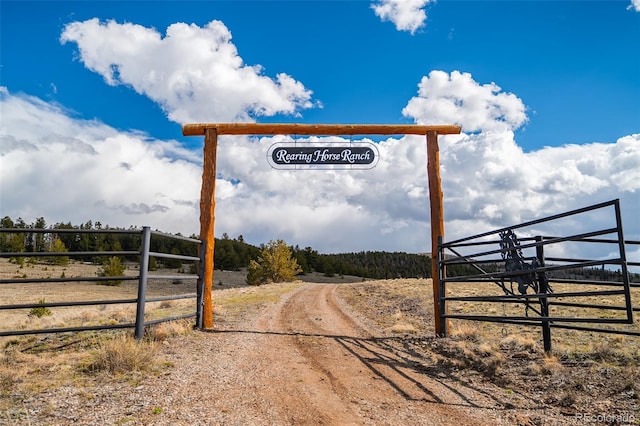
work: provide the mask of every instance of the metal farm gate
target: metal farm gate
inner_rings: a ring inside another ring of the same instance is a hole
[[[640,336],[640,332],[628,326],[633,323],[633,313],[640,311],[640,275],[629,272],[628,267],[640,267],[640,262],[626,262],[626,245],[640,245],[640,241],[624,241],[619,199],[440,244],[438,250],[438,270],[440,285],[439,303],[443,321],[450,319],[468,320],[541,327],[545,352],[551,352],[551,329],[557,328]],[[604,228],[573,234],[571,229],[584,229],[583,223],[595,222],[605,223]]]
[[[10,291],[11,286],[29,286],[35,284],[46,284],[56,288],[59,300],[51,302],[8,304],[0,298],[0,311],[15,311],[15,315],[24,315],[25,310],[65,307],[94,306],[97,313],[106,305],[136,305],[135,322],[104,323],[100,321],[91,324],[60,327],[46,327],[31,329],[6,329],[0,326],[0,337],[33,334],[55,333],[127,328],[135,328],[134,336],[140,340],[143,336],[145,327],[162,322],[195,317],[196,326],[202,326],[202,303],[203,297],[202,274],[197,267],[198,274],[181,273],[174,275],[150,274],[150,258],[171,259],[192,263],[199,262],[203,244],[200,240],[154,231],[144,226],[142,230],[92,229],[45,229],[23,228],[0,228],[0,238],[15,237],[25,242],[21,251],[10,252],[4,251],[0,252],[0,258],[42,260],[63,256],[77,262],[91,261],[89,263],[114,256],[123,259],[133,259],[136,263],[137,275],[128,274],[115,276],[69,276],[38,278],[29,278],[26,274],[0,279],[0,296]],[[116,282],[135,281],[137,285],[137,297],[128,299],[116,298],[71,301],[65,293],[64,283],[103,283]],[[43,238],[69,238],[86,241],[87,251],[25,251],[26,241],[35,238],[35,234]],[[145,309],[147,303],[171,301],[181,299],[196,299],[192,313],[168,316],[152,319],[146,318]],[[167,280],[193,282],[193,292],[187,293],[147,297],[148,286]],[[93,242],[97,235],[117,234],[129,236],[130,246],[119,250],[93,250]],[[186,253],[151,251],[152,237],[156,239],[177,240],[192,246]]]

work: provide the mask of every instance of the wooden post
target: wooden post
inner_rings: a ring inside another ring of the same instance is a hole
[[[444,224],[443,201],[443,194],[441,186],[438,135],[437,131],[427,131],[427,166],[429,187],[431,230],[431,252],[432,282],[434,302],[434,313],[435,331],[436,335],[446,335],[448,331],[447,322],[442,320],[441,315],[443,314],[440,301],[440,283],[437,258],[437,250],[439,237],[444,241]]]
[[[217,142],[217,132],[215,128],[205,129],[204,152],[204,158],[201,193],[200,208],[200,239],[205,242],[204,264],[203,271],[203,289],[204,293],[203,297],[202,324],[202,329],[211,329],[213,325],[212,287],[213,283],[214,257],[215,194],[216,170]]]
[[[378,124],[307,124],[285,123],[196,123],[182,125],[182,132],[184,136],[192,136],[203,135],[207,129],[215,128],[218,135],[243,135],[247,134],[260,135],[286,134],[309,135],[355,135],[374,134],[378,135],[399,134],[411,134],[424,135],[433,130],[439,134],[458,134],[462,131],[459,125],[416,125],[408,124],[400,125]]]

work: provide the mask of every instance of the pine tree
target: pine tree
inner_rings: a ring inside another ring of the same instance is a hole
[[[101,269],[97,273],[98,276],[103,277],[118,277],[122,276],[126,268],[119,257],[113,256],[108,259],[103,265]],[[106,281],[100,282],[100,284],[110,286],[120,286],[122,282],[121,280],[117,280],[113,281]]]
[[[52,241],[51,246],[49,251],[58,253],[63,252],[69,252],[62,240],[58,238],[56,238]],[[69,256],[52,256],[48,258],[49,263],[56,265],[64,266],[69,263]]]

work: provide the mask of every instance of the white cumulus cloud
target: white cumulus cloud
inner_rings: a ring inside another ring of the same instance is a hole
[[[526,123],[526,107],[516,95],[502,91],[495,83],[479,83],[466,73],[434,71],[420,81],[416,95],[408,101],[403,113],[418,123],[460,123],[464,134],[439,137],[445,207],[445,230],[448,240],[616,198],[621,200],[626,238],[640,240],[640,138],[640,134],[623,135],[615,141],[567,145],[524,152],[514,139],[514,130]],[[178,142],[156,140],[140,132],[122,132],[96,120],[79,120],[61,106],[26,95],[15,95],[0,86],[2,118],[0,125],[0,204],[3,214],[30,222],[43,215],[48,222],[97,220],[113,226],[148,225],[168,232],[197,233],[202,165],[200,152],[187,151]],[[377,143],[381,159],[373,170],[311,171],[284,171],[271,169],[265,157],[269,145],[288,137],[251,138],[244,136],[222,136],[219,141],[216,192],[216,234],[243,235],[247,241],[257,244],[276,238],[328,252],[375,250],[421,252],[430,251],[428,194],[425,137],[389,138]],[[201,107],[195,97],[172,110],[187,115]],[[109,78],[122,79],[122,74],[105,72]],[[576,223],[577,230],[597,224]],[[299,142],[323,140],[312,136]],[[145,86],[145,76],[137,82]]]
[[[474,80],[471,74],[454,71],[450,73],[435,70],[424,76],[418,86],[418,95],[412,98],[402,111],[405,116],[413,118],[419,124],[440,124],[453,123],[461,125],[464,132],[515,130],[524,124],[527,120],[524,103],[513,94],[502,92],[500,87],[494,83],[480,84]]]
[[[192,24],[176,23],[169,26],[164,36],[155,29],[131,23],[118,23],[112,20],[101,22],[96,18],[80,22],[73,22],[66,25],[60,37],[61,43],[77,43],[78,58],[89,69],[103,76],[108,85],[126,85],[156,102],[163,108],[170,120],[180,123],[199,122],[251,121],[259,116],[271,116],[278,113],[295,114],[301,109],[312,107],[311,92],[304,85],[285,73],[279,73],[274,78],[264,75],[261,65],[250,66],[244,63],[232,41],[231,33],[223,23],[215,20],[202,27]]]
[[[404,115],[424,124],[456,123],[462,125],[464,134],[457,136],[441,137],[441,162],[448,240],[469,234],[469,230],[489,230],[617,198],[622,201],[627,239],[637,239],[640,235],[640,225],[635,219],[640,213],[640,134],[627,135],[608,143],[571,144],[524,152],[515,140],[514,131],[527,122],[526,109],[523,102],[513,94],[503,92],[495,83],[483,84],[475,81],[469,73],[433,71],[420,82],[417,96],[410,99],[403,111]],[[582,223],[578,226],[598,226],[594,224]]]
[[[636,12],[640,12],[640,0],[631,0],[631,4],[628,7],[628,9],[635,10]]]
[[[2,122],[0,129],[0,204],[3,216],[21,217],[29,223],[42,215],[49,223],[61,221],[77,224],[91,220],[122,227],[150,225],[156,228],[185,233],[197,232],[197,227],[190,224],[198,218],[199,188],[197,183],[201,174],[199,155],[184,149],[178,142],[154,140],[140,133],[123,133],[97,121],[77,120],[60,107],[27,95],[15,95],[5,92],[0,95]]]
[[[382,0],[377,3],[372,4],[372,8],[377,16],[383,21],[391,21],[396,27],[397,31],[407,31],[413,34],[419,29],[423,27],[427,18],[424,8],[432,0]]]

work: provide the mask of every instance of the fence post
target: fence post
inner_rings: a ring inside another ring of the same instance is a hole
[[[627,324],[633,324],[633,309],[631,297],[630,283],[630,279],[626,257],[626,251],[622,225],[622,219],[620,207],[620,200],[616,199],[614,203],[618,241],[620,257],[620,266],[622,277],[621,277],[624,285],[625,299],[625,304],[627,316]]]
[[[144,317],[146,293],[149,259],[150,243],[151,227],[144,226],[142,232],[142,242],[140,256],[137,307],[134,338],[141,340],[144,334]]]
[[[546,296],[548,294],[549,288],[547,278],[544,272],[537,273],[537,277],[539,284],[539,292],[544,295],[540,297],[541,313],[542,317],[549,317],[548,300]],[[541,323],[542,329],[544,350],[547,354],[551,353],[552,348],[551,339],[551,332],[550,321],[543,319]],[[542,236],[536,236],[535,238],[536,244],[536,256],[539,267],[545,267],[543,240]]]
[[[447,294],[446,289],[446,265],[443,264],[444,256],[444,250],[442,247],[443,241],[442,236],[438,237],[437,261],[438,269],[437,271],[439,279],[439,307],[440,321],[442,325],[442,337],[447,337],[449,330],[449,318],[443,318],[443,316],[447,314],[447,303],[445,298]]]

